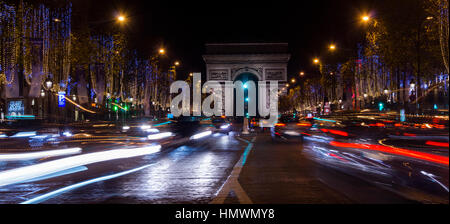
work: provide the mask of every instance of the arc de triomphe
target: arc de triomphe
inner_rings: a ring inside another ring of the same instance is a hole
[[[268,81],[275,80],[279,81],[280,85],[285,85],[287,80],[287,64],[290,58],[290,54],[288,52],[288,43],[226,43],[224,44],[206,44],[206,54],[202,56],[206,64],[207,80],[222,81],[234,81],[241,73],[250,73],[257,77],[258,81]]]
[[[216,44],[206,44],[206,54],[202,56],[206,64],[206,77],[207,81],[217,81],[223,85],[225,81],[248,80],[253,80],[257,86],[256,81],[278,81],[279,89],[282,94],[286,93],[287,73],[287,66],[290,56],[287,43],[220,43]]]

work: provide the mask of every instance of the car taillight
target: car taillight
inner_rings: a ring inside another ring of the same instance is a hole
[[[308,127],[313,126],[309,123],[297,123],[297,126]]]
[[[285,126],[287,125],[283,123],[282,123],[277,123],[274,125],[278,127]]]

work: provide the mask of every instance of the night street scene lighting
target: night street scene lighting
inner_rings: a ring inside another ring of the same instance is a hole
[[[337,219],[391,221],[391,216],[402,218],[424,215],[428,220],[447,214],[434,209],[427,215],[426,206],[399,211],[397,205],[410,204],[449,204],[449,35],[448,0],[352,0],[294,1],[290,2],[232,1],[215,2],[187,1],[172,2],[128,0],[0,0],[0,204],[145,204],[140,208],[130,206],[110,207],[107,214],[87,207],[80,212],[73,211],[64,217],[136,217],[124,210],[145,211],[145,223],[160,217],[166,223],[307,223],[324,219],[334,223]],[[12,218],[46,219],[60,211],[50,207],[36,215],[21,212]],[[361,212],[339,204],[396,204],[377,211],[360,206]],[[2,209],[5,222],[10,212]],[[353,218],[360,213],[365,219]]]

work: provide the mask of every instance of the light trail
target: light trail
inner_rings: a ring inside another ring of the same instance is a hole
[[[80,188],[87,185],[107,180],[115,178],[139,171],[152,165],[154,164],[151,164],[143,166],[137,168],[110,175],[100,177],[92,179],[75,184],[56,190],[42,195],[26,201],[25,201],[20,204],[37,204],[62,194],[66,192]]]
[[[148,135],[148,139],[151,140],[156,140],[166,138],[173,136],[173,133],[171,132],[165,132],[161,133]]]
[[[191,141],[193,138],[193,140],[198,139],[211,135],[213,133],[210,131],[204,131],[206,132],[202,132],[194,135],[190,137]]]
[[[333,146],[340,147],[350,148],[365,149],[379,151],[408,157],[413,158],[419,159],[427,161],[446,165],[448,166],[449,164],[449,158],[444,156],[436,155],[427,153],[419,152],[411,150],[392,147],[380,145],[367,144],[355,143],[347,143],[343,142],[331,141],[329,144]]]
[[[448,148],[449,147],[449,143],[447,142],[442,142],[430,141],[426,141],[427,146],[428,145],[435,146],[444,147]]]
[[[74,105],[79,108],[87,112],[95,114],[97,112],[89,110],[78,104],[70,99],[66,96],[65,97],[66,100]]]
[[[47,157],[57,156],[70,155],[79,153],[83,150],[81,148],[75,147],[77,148],[72,148],[53,150],[43,151],[39,152],[25,153],[16,153],[0,154],[0,161],[7,161],[22,160],[35,159]]]
[[[109,151],[98,152],[75,156],[51,161],[28,166],[0,172],[0,187],[16,183],[22,182],[26,180],[36,178],[72,168],[89,164],[112,160],[128,158],[152,154],[160,151],[161,145],[153,145],[139,148],[124,149],[108,150]]]

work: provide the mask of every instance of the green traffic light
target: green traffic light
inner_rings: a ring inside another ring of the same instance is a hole
[[[384,105],[381,101],[378,105],[379,107],[379,111],[382,111],[384,107]]]

